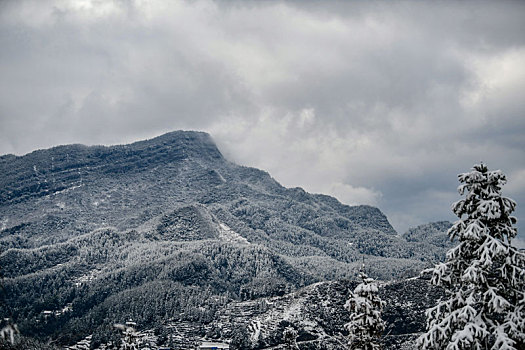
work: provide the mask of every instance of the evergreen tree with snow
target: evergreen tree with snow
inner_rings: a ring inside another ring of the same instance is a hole
[[[139,343],[139,335],[135,328],[136,323],[131,320],[127,322],[126,321],[126,325],[120,324],[115,324],[114,327],[118,329],[122,332],[122,336],[121,343],[118,349],[127,350],[137,350],[140,348]]]
[[[283,332],[283,338],[285,345],[285,349],[288,350],[298,350],[299,348],[297,344],[296,339],[298,335],[298,332],[291,326],[287,326]]]
[[[349,348],[353,350],[374,350],[381,349],[380,338],[384,329],[385,324],[381,317],[381,313],[384,306],[385,302],[381,300],[378,294],[378,288],[377,284],[373,279],[368,277],[363,270],[360,273],[361,283],[354,289],[352,297],[346,302],[345,307],[351,314],[350,322],[344,325],[349,332]]]
[[[421,349],[468,349],[501,350],[524,349],[525,339],[525,255],[510,244],[518,230],[513,226],[517,220],[510,215],[517,205],[514,201],[501,195],[501,188],[506,182],[506,176],[500,171],[489,171],[484,163],[473,166],[473,171],[457,175],[461,184],[458,188],[460,195],[466,194],[465,198],[452,205],[452,210],[459,218],[448,231],[449,238],[460,241],[457,246],[448,251],[446,261],[432,268],[432,283],[446,289],[447,297],[435,306],[427,310],[427,331],[418,340],[418,344]]]

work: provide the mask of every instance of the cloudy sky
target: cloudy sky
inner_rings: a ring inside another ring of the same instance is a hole
[[[484,2],[376,1],[372,2],[244,1],[171,1],[21,0],[0,2],[0,153],[24,154],[36,149],[69,143],[100,144],[125,143],[179,129],[203,130],[212,134],[225,156],[237,163],[262,168],[287,187],[300,186],[311,192],[331,194],[346,204],[372,204],[383,210],[398,231],[403,232],[410,226],[443,219],[454,220],[449,205],[458,198],[456,175],[480,161],[504,171],[510,180],[503,192],[518,201],[517,215],[525,227],[525,2]]]

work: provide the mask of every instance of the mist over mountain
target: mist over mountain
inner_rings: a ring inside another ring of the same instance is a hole
[[[223,334],[211,326],[228,305],[267,298],[283,297],[314,283],[342,279],[353,279],[364,261],[370,275],[383,281],[415,276],[424,268],[442,259],[450,244],[444,233],[451,223],[443,222],[421,226],[401,235],[397,234],[381,211],[371,206],[346,206],[330,196],[306,193],[302,188],[285,188],[264,171],[235,164],[225,159],[209,135],[201,132],[176,131],[153,139],[120,146],[96,146],[70,145],[35,151],[23,156],[4,155],[0,157],[0,265],[4,279],[2,317],[11,317],[18,323],[21,333],[70,345],[92,334],[94,344],[107,342],[112,336],[111,324],[124,322],[131,318],[143,329],[157,328],[169,333],[169,322],[184,322],[210,326],[195,330],[195,336],[233,337],[230,330]],[[262,342],[252,342],[251,347],[259,349],[277,340]]]

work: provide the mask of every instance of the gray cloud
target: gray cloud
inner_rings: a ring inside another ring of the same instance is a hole
[[[449,204],[458,199],[456,175],[480,160],[509,174],[508,194],[518,201],[518,218],[525,223],[525,159],[524,155],[525,103],[522,96],[525,86],[525,2],[399,2],[241,2],[89,1],[22,1],[1,2],[0,16],[0,153],[22,154],[35,149],[66,143],[107,144],[127,142],[176,129],[196,129],[210,131],[226,155],[236,162],[265,169],[283,184],[330,194],[349,204],[365,203],[379,206],[400,232],[409,226],[439,219],[452,219]]]

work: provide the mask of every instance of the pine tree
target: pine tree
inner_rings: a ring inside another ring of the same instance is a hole
[[[381,313],[384,306],[385,302],[381,300],[378,294],[378,285],[361,270],[360,275],[362,282],[354,289],[352,297],[346,302],[345,307],[351,314],[350,321],[345,326],[349,332],[349,348],[356,350],[374,350],[381,349],[380,338],[384,329],[385,324],[381,317]]]
[[[283,340],[285,345],[285,349],[288,350],[299,350],[296,340],[298,333],[292,326],[287,326],[283,332]]]
[[[510,216],[516,205],[514,201],[501,195],[501,188],[506,182],[506,176],[500,171],[489,171],[484,164],[474,165],[472,172],[457,175],[461,184],[458,188],[460,195],[466,194],[465,198],[452,205],[452,210],[459,218],[449,230],[448,234],[451,239],[458,239],[460,244],[448,251],[446,261],[435,266],[432,272],[432,283],[445,288],[448,297],[427,311],[427,332],[418,339],[418,344],[421,349],[487,349],[497,350],[524,349],[525,339],[525,255],[511,245],[511,240],[517,235],[517,229],[512,225],[516,223],[516,218]]]

